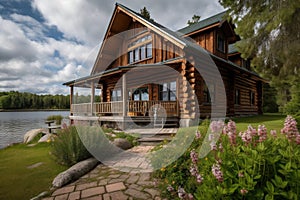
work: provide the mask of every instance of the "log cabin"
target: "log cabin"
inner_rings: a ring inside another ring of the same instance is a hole
[[[222,118],[226,116],[255,115],[262,113],[262,85],[266,81],[250,69],[250,61],[242,59],[240,54],[235,48],[234,43],[240,39],[234,32],[234,25],[224,18],[225,12],[213,16],[174,32],[154,21],[145,18],[141,15],[125,6],[117,3],[115,8],[93,67],[89,76],[83,77],[63,84],[70,87],[70,99],[71,103],[70,114],[71,120],[79,120],[94,121],[101,124],[118,123],[123,127],[141,123],[156,126],[191,126],[201,118]],[[75,100],[74,92],[75,88],[88,88],[91,97],[89,102],[79,103]],[[96,95],[100,97],[96,102]]]

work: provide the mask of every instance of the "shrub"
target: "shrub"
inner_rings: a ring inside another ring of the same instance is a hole
[[[77,130],[75,126],[71,126],[67,128],[60,130],[57,135],[52,145],[51,153],[54,155],[58,163],[69,166],[76,164],[76,163],[88,158],[92,156],[91,155],[82,142],[81,139],[78,134]]]
[[[63,117],[64,116],[58,115],[52,115],[50,116],[47,117],[48,122],[50,120],[55,120],[57,125],[60,125],[62,121]]]
[[[284,127],[281,135],[272,130],[267,135],[267,128],[260,124],[257,129],[249,126],[247,130],[238,134],[236,132],[235,123],[231,120],[225,126],[219,140],[215,139],[218,122],[213,122],[209,134],[208,141],[203,134],[200,138],[197,131],[197,136],[190,147],[181,158],[171,165],[157,172],[156,176],[163,179],[162,188],[165,195],[171,199],[177,198],[182,199],[298,199],[300,190],[300,172],[299,168],[300,162],[300,135],[296,127],[296,123],[294,118],[288,116],[285,121]],[[199,147],[208,143],[211,149],[208,155],[203,158],[199,158]]]

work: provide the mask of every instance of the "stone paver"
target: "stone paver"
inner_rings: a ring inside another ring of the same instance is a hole
[[[111,185],[106,185],[106,191],[109,192],[120,191],[126,189],[126,188],[123,182],[118,182],[120,183],[109,184]]]
[[[146,169],[149,167],[149,161],[142,156],[140,157],[123,157],[121,161],[111,168],[102,164],[100,164],[93,170],[76,181],[72,183],[54,191],[51,196],[43,199],[44,200],[58,200],[62,199],[67,200],[87,199],[94,200],[94,199],[101,200],[109,200],[152,199],[161,200],[159,189],[156,186],[155,180],[152,180],[151,176],[151,172],[147,172],[147,170],[136,170],[136,167],[144,165]],[[135,154],[143,155],[152,149],[152,147],[144,146],[146,147],[140,146],[132,148],[128,152]],[[128,173],[123,166],[128,167]],[[117,169],[122,169],[122,171],[118,171]]]
[[[44,200],[58,200],[62,199],[67,200],[87,199],[94,200],[124,200],[147,199],[162,200],[159,189],[157,188],[158,182],[150,177],[153,170],[149,157],[145,156],[148,152],[152,150],[153,146],[136,146],[118,155],[114,156],[108,161],[104,162],[107,165],[100,164],[91,171],[74,182],[59,189],[54,190],[51,196],[43,199]],[[143,130],[140,129],[130,130],[134,133],[149,134],[158,133],[162,134],[167,133],[176,133],[178,129],[165,129],[157,128],[159,129]]]

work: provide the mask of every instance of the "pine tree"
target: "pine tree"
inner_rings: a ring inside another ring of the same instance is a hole
[[[192,20],[188,20],[187,24],[189,25],[189,26],[199,22],[201,17],[202,16],[196,15],[194,14],[192,18]]]
[[[241,53],[243,58],[252,58],[252,67],[265,78],[270,80],[271,85],[275,87],[278,92],[277,97],[277,101],[281,107],[281,110],[286,110],[287,103],[292,101],[295,105],[299,105],[299,100],[293,94],[296,90],[291,88],[299,82],[300,74],[299,73],[300,57],[300,4],[299,0],[278,0],[274,1],[266,0],[242,0],[238,1],[232,0],[219,0],[222,6],[228,9],[228,13],[236,25],[236,33],[241,37],[241,41],[237,42],[236,46]]]
[[[144,8],[140,9],[140,14],[146,19],[150,21],[154,22],[154,21],[151,17],[150,13],[147,9],[146,7],[142,7]]]

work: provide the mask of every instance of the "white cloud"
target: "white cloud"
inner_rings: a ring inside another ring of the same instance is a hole
[[[61,84],[64,82],[84,76],[88,75],[94,63],[101,41],[106,30],[115,5],[115,1],[105,0],[91,0],[87,1],[83,0],[55,0],[47,1],[33,0],[31,4],[44,18],[46,22],[41,22],[34,18],[18,12],[4,16],[0,15],[0,91],[14,90],[34,92],[38,93],[65,94],[69,94],[69,89]],[[145,5],[150,12],[152,17],[159,23],[173,30],[176,30],[183,27],[193,14],[201,15],[202,19],[222,11],[222,9],[217,0],[203,0],[199,1],[195,0],[178,1],[170,0],[153,0],[149,1],[145,0],[120,0],[120,3],[138,12]],[[56,27],[63,34],[63,38],[47,35],[47,31],[52,27]]]

